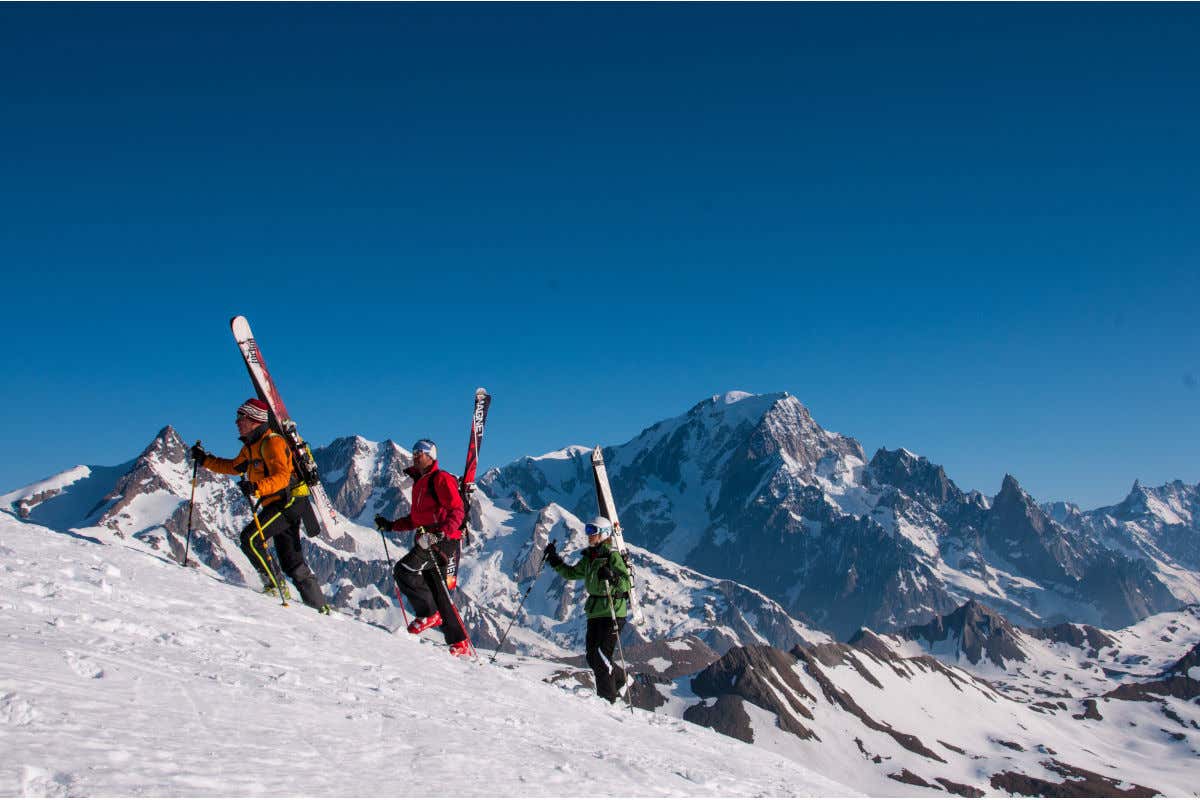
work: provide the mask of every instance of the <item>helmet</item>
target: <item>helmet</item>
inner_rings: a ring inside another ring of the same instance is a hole
[[[414,454],[421,452],[428,454],[431,459],[437,460],[437,446],[431,439],[419,439],[412,447],[412,453]]]
[[[269,406],[259,398],[250,398],[241,405],[237,411],[238,416],[246,418],[256,422],[263,423],[267,422],[269,417]]]
[[[611,522],[607,517],[602,516],[598,516],[593,520],[585,525],[585,534],[590,537],[598,535],[604,537],[610,537],[613,531],[613,526]]]

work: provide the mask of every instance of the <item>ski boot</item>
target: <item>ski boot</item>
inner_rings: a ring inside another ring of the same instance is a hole
[[[407,631],[411,634],[418,634],[432,627],[439,627],[442,623],[442,619],[439,612],[435,612],[432,616],[416,619],[408,626]]]

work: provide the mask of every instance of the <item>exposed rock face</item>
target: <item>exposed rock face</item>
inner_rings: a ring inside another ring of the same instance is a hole
[[[918,499],[935,508],[939,508],[949,502],[962,503],[966,499],[963,493],[948,477],[942,467],[903,449],[892,451],[880,448],[873,457],[869,465],[869,479],[877,485],[894,487],[910,497]]]
[[[1041,763],[1047,770],[1062,776],[1062,780],[1058,782],[1044,778],[1034,777],[1013,771],[1007,771],[993,775],[990,781],[993,788],[1019,795],[1043,797],[1151,797],[1162,793],[1153,789],[1096,773],[1055,760]]]
[[[1052,642],[1063,643],[1079,648],[1088,647],[1092,652],[1092,657],[1102,648],[1111,646],[1115,643],[1113,639],[1101,630],[1092,626],[1067,623],[1063,623],[1058,625],[1040,628],[1028,628],[1023,631],[1039,639]]]
[[[409,511],[409,491],[412,482],[403,472],[411,463],[411,455],[390,440],[377,444],[356,436],[336,439],[327,446],[314,450],[314,457],[321,472],[322,479],[336,509],[348,518],[369,526],[376,514],[392,518],[402,516]]]
[[[1157,679],[1149,681],[1133,682],[1125,683],[1104,695],[1115,699],[1133,700],[1153,702],[1159,701],[1164,697],[1173,697],[1188,701],[1200,698],[1200,643],[1197,643],[1180,659],[1165,669]]]
[[[1002,616],[986,606],[972,600],[964,604],[949,615],[937,617],[926,625],[909,627],[898,632],[897,636],[928,643],[932,648],[941,643],[949,644],[955,653],[961,653],[973,665],[985,658],[1003,669],[1006,661],[1018,662],[1027,660],[1027,656],[1021,647],[1017,630]]]
[[[803,739],[813,738],[815,733],[801,720],[813,720],[813,713],[803,704],[802,699],[815,700],[791,670],[796,660],[787,654],[768,646],[752,646],[740,648],[732,648],[720,659],[695,676],[691,681],[692,690],[700,697],[736,696],[778,715],[778,723],[781,728]],[[727,720],[720,723],[723,727],[736,728],[735,720]],[[705,711],[711,718],[712,711]]]
[[[726,694],[718,697],[713,704],[701,703],[689,707],[684,711],[683,718],[689,722],[711,728],[724,735],[749,743],[754,741],[749,717],[742,704],[744,700],[734,695]]]

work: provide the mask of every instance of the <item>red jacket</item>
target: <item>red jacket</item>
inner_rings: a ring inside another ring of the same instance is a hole
[[[436,460],[427,474],[421,475],[412,466],[404,472],[414,480],[410,514],[395,520],[390,530],[405,531],[421,527],[443,532],[448,539],[461,539],[461,529],[465,514],[465,508],[455,479],[449,473],[439,470]],[[437,483],[435,489],[430,491],[430,481]]]

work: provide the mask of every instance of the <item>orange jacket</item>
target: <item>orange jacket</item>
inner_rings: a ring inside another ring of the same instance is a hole
[[[243,446],[237,457],[233,459],[220,458],[210,454],[204,461],[203,466],[212,471],[229,475],[245,475],[247,480],[254,484],[256,492],[265,501],[273,495],[279,494],[288,488],[292,480],[293,468],[292,454],[284,438],[280,435],[269,432],[256,441]]]

